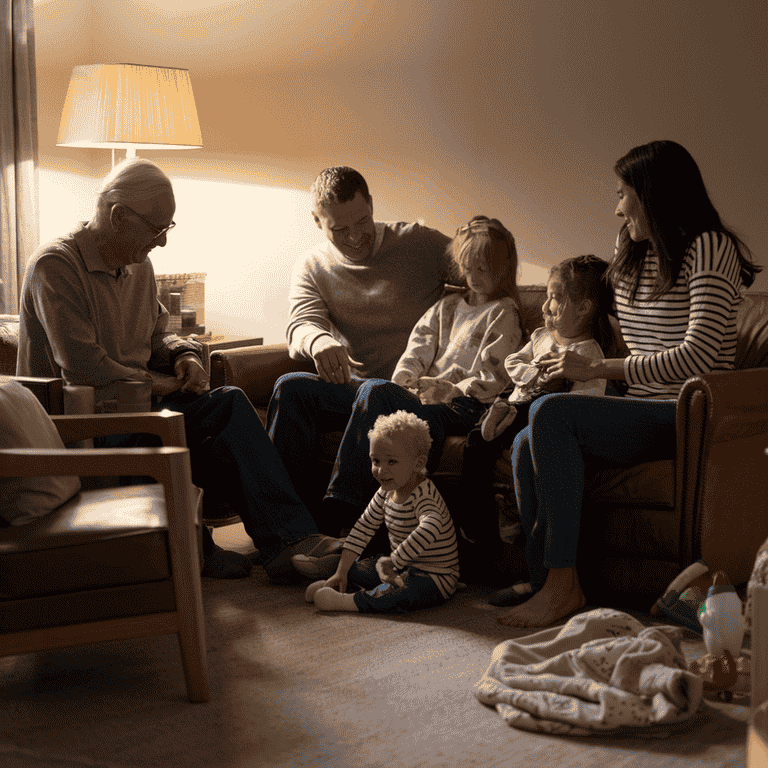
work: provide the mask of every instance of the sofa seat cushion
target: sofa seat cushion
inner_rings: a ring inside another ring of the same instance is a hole
[[[680,524],[679,517],[674,510],[662,508],[642,508],[635,506],[625,506],[612,501],[607,507],[587,499],[584,506],[580,536],[579,559],[585,558],[601,560],[609,556],[671,561],[679,560],[679,548]]]
[[[629,467],[613,467],[587,471],[585,493],[592,504],[617,505],[628,508],[656,508],[673,510],[675,505],[675,465],[673,459],[643,463]]]
[[[81,491],[77,496],[50,514],[25,525],[5,528],[0,533],[0,601],[158,581],[170,578],[164,486],[152,484]]]

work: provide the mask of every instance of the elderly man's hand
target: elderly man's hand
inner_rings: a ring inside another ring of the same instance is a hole
[[[177,391],[182,387],[181,383],[176,377],[152,371],[150,371],[149,376],[151,380],[151,390],[153,395],[163,397]]]
[[[336,343],[330,343],[313,353],[313,357],[319,377],[328,383],[349,383],[351,379],[351,367],[361,367],[362,364],[352,359],[343,345]]]
[[[188,354],[179,357],[175,362],[174,367],[176,378],[181,384],[180,388],[182,392],[190,392],[200,395],[210,390],[209,377],[196,355]]]

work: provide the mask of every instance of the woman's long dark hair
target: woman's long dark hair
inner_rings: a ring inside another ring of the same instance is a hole
[[[735,244],[741,266],[741,276],[744,286],[749,287],[762,267],[752,262],[750,250],[743,241],[724,225],[717,211],[710,200],[698,166],[687,150],[676,142],[666,140],[652,142],[632,149],[616,163],[614,169],[619,179],[635,191],[646,215],[653,243],[659,256],[659,278],[650,298],[657,298],[669,290],[677,281],[688,247],[702,232],[715,231],[728,236]],[[617,255],[610,266],[607,276],[614,286],[620,281],[628,285],[631,303],[635,300],[649,243],[632,241],[625,223],[620,232]]]

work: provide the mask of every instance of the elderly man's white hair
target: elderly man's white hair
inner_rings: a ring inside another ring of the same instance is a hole
[[[97,210],[104,210],[117,203],[127,204],[150,200],[162,194],[173,192],[171,181],[158,165],[147,159],[134,157],[123,161],[114,167],[104,180],[97,198]]]

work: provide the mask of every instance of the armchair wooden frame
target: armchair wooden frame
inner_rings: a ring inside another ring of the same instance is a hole
[[[65,444],[100,436],[131,433],[147,433],[159,435],[165,444],[158,448],[82,449],[0,449],[0,477],[26,477],[67,474],[92,477],[125,475],[150,476],[163,486],[168,526],[168,543],[176,607],[174,611],[0,634],[0,656],[16,655],[94,642],[176,633],[179,642],[188,696],[195,703],[209,700],[209,691],[196,520],[197,500],[191,478],[189,451],[186,446],[182,414],[167,411],[155,414],[112,414],[81,416],[51,416]]]

